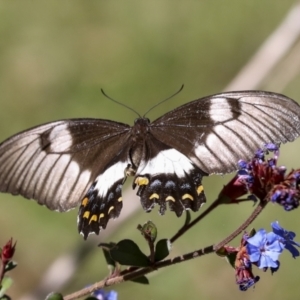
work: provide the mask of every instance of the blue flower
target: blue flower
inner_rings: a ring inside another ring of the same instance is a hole
[[[299,183],[300,175],[300,171],[298,170],[293,173],[293,177],[296,181],[295,185],[298,185]]]
[[[267,150],[271,152],[275,152],[279,150],[279,149],[278,145],[271,143],[267,143],[269,144],[265,144],[264,148]]]
[[[261,277],[257,276],[253,278],[249,278],[243,282],[239,284],[239,287],[240,291],[247,291],[250,287],[254,286],[259,280],[260,278]]]
[[[279,267],[278,260],[279,256],[284,248],[283,244],[279,240],[279,236],[273,232],[267,233],[264,229],[260,229],[253,237],[247,239],[247,243],[246,247],[249,258],[251,262],[256,264],[260,269],[267,268],[273,268],[277,269]]]
[[[106,293],[104,290],[100,289],[95,291],[94,291],[92,295],[95,297],[99,300],[117,300],[117,292],[112,290],[113,291],[110,291]]]
[[[255,153],[255,158],[259,159],[260,162],[261,160],[261,162],[265,160],[265,153],[262,149],[258,149]]]
[[[239,160],[238,163],[239,170],[240,169],[246,169],[248,165],[248,162],[247,162],[243,160]]]
[[[293,258],[295,258],[300,255],[299,251],[294,247],[296,246],[300,247],[300,244],[292,240],[294,239],[296,235],[294,232],[290,231],[288,231],[280,226],[278,221],[275,222],[271,223],[272,228],[274,233],[281,237],[281,241],[286,249],[292,254]]]
[[[284,210],[286,211],[290,211],[298,207],[299,205],[299,194],[297,190],[292,188],[286,187],[283,185],[277,185],[272,192],[270,198],[273,203],[277,203],[283,206]]]

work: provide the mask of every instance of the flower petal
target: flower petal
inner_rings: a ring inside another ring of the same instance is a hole
[[[248,243],[254,245],[252,246],[261,247],[263,245],[264,245],[266,238],[266,230],[262,229],[258,230],[260,231],[255,232],[257,233],[252,237],[248,238],[247,241]]]

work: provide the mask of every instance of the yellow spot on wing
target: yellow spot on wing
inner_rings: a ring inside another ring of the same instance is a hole
[[[83,218],[87,218],[88,219],[90,215],[90,213],[91,212],[88,211],[84,212],[83,217]]]
[[[159,199],[159,195],[157,193],[153,193],[149,198],[151,200],[154,198]]]
[[[89,199],[87,198],[89,197],[86,197],[82,200],[81,205],[85,207],[87,204]]]
[[[122,202],[122,197],[119,197],[118,200],[118,202]]]
[[[171,201],[175,202],[175,198],[171,196],[169,196],[164,200],[167,201]]]
[[[98,219],[96,214],[92,215],[92,216],[89,221],[89,224],[93,221],[97,222]]]
[[[99,216],[99,219],[103,218],[105,216],[102,212]]]
[[[111,206],[108,211],[108,215],[111,211],[112,210],[114,209],[114,206]]]
[[[148,178],[144,177],[137,177],[135,180],[135,184],[140,185],[138,186],[144,185],[148,185],[149,183],[149,182]]]
[[[194,198],[189,194],[184,194],[182,197],[183,200],[188,199],[192,200],[193,202]]]
[[[201,192],[202,193],[204,189],[202,185],[201,185],[200,186],[199,185],[197,189],[197,193],[199,196]]]

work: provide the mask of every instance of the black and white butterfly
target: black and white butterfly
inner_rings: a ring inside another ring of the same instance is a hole
[[[190,102],[171,111],[151,123],[147,118],[137,118],[133,126],[103,119],[75,119],[56,121],[35,127],[17,134],[0,144],[0,191],[24,196],[46,206],[51,210],[66,211],[80,205],[78,217],[78,230],[86,238],[91,233],[99,234],[100,229],[106,228],[109,219],[118,217],[122,208],[122,186],[127,176],[134,176],[133,188],[138,187],[137,194],[140,198],[143,209],[149,212],[157,203],[161,214],[165,213],[167,206],[179,216],[186,210],[197,211],[205,201],[205,197],[202,185],[203,175],[228,173],[236,169],[238,160],[251,158],[255,150],[270,142],[281,143],[292,141],[300,135],[300,106],[294,101],[280,94],[260,91],[239,91],[218,94],[206,97]]]

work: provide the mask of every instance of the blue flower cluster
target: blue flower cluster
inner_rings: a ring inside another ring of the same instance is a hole
[[[239,203],[246,200],[238,198],[248,194],[248,200],[267,202],[269,201],[278,204],[283,207],[286,211],[290,211],[298,207],[300,203],[300,169],[291,171],[290,173],[286,175],[286,167],[277,165],[279,154],[279,147],[273,144],[266,144],[264,150],[257,150],[252,160],[248,161],[240,160],[238,163],[239,170],[234,178],[226,185],[223,188],[219,195],[219,202],[228,204],[235,203]],[[272,153],[274,157],[267,158],[266,155]]]
[[[278,260],[280,255],[284,249],[288,250],[292,255],[294,259],[300,255],[299,250],[294,246],[300,247],[300,243],[294,241],[296,234],[281,227],[278,222],[271,223],[273,231],[268,233],[263,229],[261,229],[252,236],[244,235],[242,246],[238,252],[237,259],[239,263],[236,263],[237,282],[239,285],[240,290],[245,291],[259,280],[259,276],[254,276],[252,272],[252,264],[265,271],[266,271],[269,267],[272,273],[278,270],[280,265]]]
[[[277,167],[277,163],[279,155],[279,148],[273,144],[265,144],[265,150],[258,150],[255,154],[254,159],[248,162],[242,160],[238,162],[239,170],[237,175],[240,181],[244,183],[247,191],[262,201],[269,200],[274,203],[276,203],[283,207],[287,212],[299,207],[300,201],[300,170],[293,170],[288,174],[286,176],[286,168],[282,166]],[[264,155],[271,152],[274,153],[272,158],[266,159]]]
[[[285,211],[290,211],[300,206],[300,169],[293,170],[287,174],[285,166],[277,166],[279,155],[279,147],[274,144],[266,144],[263,150],[256,151],[253,159],[249,161],[240,160],[238,163],[239,170],[234,178],[232,178],[228,184],[224,186],[218,197],[219,203],[224,204],[231,204],[249,200],[259,201],[265,205],[269,202],[278,204],[283,207]],[[272,225],[273,232],[268,233],[263,229],[249,234],[245,233],[241,239],[241,243],[239,247],[225,246],[220,253],[221,257],[223,251],[235,269],[236,282],[239,286],[240,290],[245,291],[250,287],[255,285],[259,281],[260,277],[253,274],[252,267],[255,266],[265,271],[269,268],[272,273],[278,270],[280,266],[278,259],[284,249],[288,250],[295,259],[300,255],[298,248],[300,244],[294,241],[295,236],[294,232],[288,231],[281,227],[278,222],[273,222]],[[272,152],[272,157],[265,157]],[[248,194],[247,198],[239,198]]]

